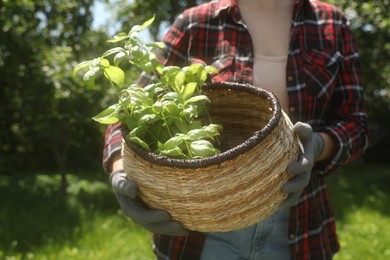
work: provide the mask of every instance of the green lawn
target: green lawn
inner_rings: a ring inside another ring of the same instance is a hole
[[[356,163],[337,171],[328,179],[329,192],[336,219],[338,233],[341,246],[341,250],[335,259],[337,260],[352,259],[370,259],[375,260],[390,259],[390,209],[389,205],[390,191],[390,167],[370,166],[358,163]]]
[[[62,259],[82,260],[89,259],[101,260],[114,259],[153,259],[153,254],[151,250],[150,235],[145,231],[134,224],[118,210],[118,205],[103,173],[94,174],[68,174],[69,187],[67,197],[63,196],[58,190],[60,179],[58,175],[34,174],[21,176],[16,174],[8,177],[0,176],[0,195],[2,199],[0,214],[0,259],[51,259],[55,260]]]
[[[107,178],[104,174],[68,173],[69,189],[66,197],[58,191],[60,180],[59,175],[43,173],[20,174],[16,173],[8,176],[0,175],[0,194],[1,198],[0,219],[0,259],[94,259],[98,260],[115,259],[153,259],[149,234],[134,224],[118,210],[118,205],[107,182]],[[390,177],[390,168],[372,166],[356,163],[336,172],[328,179],[331,197],[337,221],[337,226],[342,249],[335,259],[390,259],[390,208],[387,201],[390,195],[389,181]]]

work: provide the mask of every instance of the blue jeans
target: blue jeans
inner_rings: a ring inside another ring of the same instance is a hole
[[[226,232],[207,233],[205,243],[202,251],[201,260],[241,260],[274,259],[281,260],[290,258],[288,242],[289,209],[287,210],[280,210],[271,216],[259,223],[246,228],[234,231]]]

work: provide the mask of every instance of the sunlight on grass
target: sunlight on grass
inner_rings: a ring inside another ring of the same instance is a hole
[[[115,259],[153,259],[150,234],[128,219],[120,210],[105,176],[97,176],[68,174],[69,185],[66,196],[59,192],[60,176],[41,174],[22,176],[16,174],[8,177],[0,176],[0,196],[9,198],[3,204],[0,211],[0,259],[14,260],[29,259],[71,259],[77,260],[94,259],[98,260]]]
[[[390,259],[390,238],[389,234],[390,226],[390,217],[363,207],[363,209],[348,213],[344,220],[338,223],[338,231],[341,247],[340,254],[336,255],[335,260],[350,259],[370,259],[374,260],[381,259]]]
[[[105,175],[93,173],[70,173],[67,178],[69,183],[66,196],[60,192],[60,178],[59,174],[38,173],[26,174],[0,175],[0,196],[3,200],[0,209],[0,259],[10,260],[39,259],[57,260],[62,259],[83,260],[87,259],[102,260],[112,259],[119,260],[147,260],[154,259],[150,234],[130,220],[121,212]],[[364,259],[390,259],[390,208],[388,202],[390,191],[388,184],[390,173],[389,168],[358,163],[339,170],[328,178],[329,193],[335,215],[341,247],[341,251],[336,255],[335,260]]]
[[[134,224],[127,220],[120,214],[109,217],[95,217],[92,222],[88,222],[87,226],[84,231],[78,231],[74,238],[65,245],[53,245],[47,246],[35,251],[34,256],[38,259],[42,259],[46,256],[50,256],[54,259],[72,259],[76,260],[93,259],[101,260],[110,259],[153,259],[149,234]]]
[[[337,230],[340,242],[341,248],[340,252],[336,255],[335,260],[364,259],[380,260],[383,259],[390,259],[390,209],[388,205],[388,198],[390,194],[390,188],[387,181],[390,177],[390,172],[388,168],[384,167],[370,165],[370,167],[360,163],[356,163],[338,171],[328,179],[329,183],[329,193],[334,212],[336,219]]]

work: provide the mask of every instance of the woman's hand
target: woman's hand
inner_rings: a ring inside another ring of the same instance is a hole
[[[314,133],[310,125],[302,122],[297,122],[294,126],[294,132],[297,133],[302,145],[302,152],[299,157],[298,160],[290,164],[287,169],[289,177],[288,181],[283,188],[284,192],[288,193],[288,196],[284,202],[282,203],[281,208],[288,208],[297,204],[300,196],[305,188],[309,183],[311,175],[312,169],[315,163],[321,156],[324,150],[325,142],[323,136],[319,133]]]
[[[188,230],[184,229],[181,223],[172,220],[170,215],[166,211],[154,209],[150,209],[137,195],[137,187],[135,183],[129,180],[123,170],[118,170],[111,173],[110,180],[117,200],[124,213],[136,223],[153,233],[175,236],[184,236],[188,234]]]

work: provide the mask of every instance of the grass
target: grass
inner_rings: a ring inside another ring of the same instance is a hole
[[[329,192],[336,219],[338,233],[341,246],[341,251],[336,255],[335,260],[354,259],[371,259],[375,260],[390,259],[390,209],[388,201],[390,197],[390,188],[389,184],[390,174],[390,168],[388,167],[370,165],[368,166],[361,163],[355,163],[337,171],[331,176],[328,179]]]
[[[154,258],[150,241],[150,234],[129,220],[119,209],[106,177],[103,173],[68,173],[69,188],[66,196],[59,192],[60,179],[59,175],[46,173],[20,174],[15,173],[11,175],[0,175],[0,195],[2,199],[0,210],[0,259],[12,260],[25,259],[94,259],[98,260],[115,259],[129,259],[146,260]],[[342,249],[336,256],[335,260],[352,259],[390,259],[390,208],[387,201],[390,195],[388,181],[390,174],[389,168],[355,163],[336,172],[328,178],[329,192],[337,221],[337,227]]]
[[[0,259],[56,259],[70,259],[74,260],[97,259],[153,259],[153,255],[151,250],[150,235],[123,215],[119,209],[106,177],[103,173],[93,174],[68,174],[69,187],[66,197],[59,192],[60,179],[59,175],[40,174],[0,176],[0,195],[2,199],[0,211]]]

